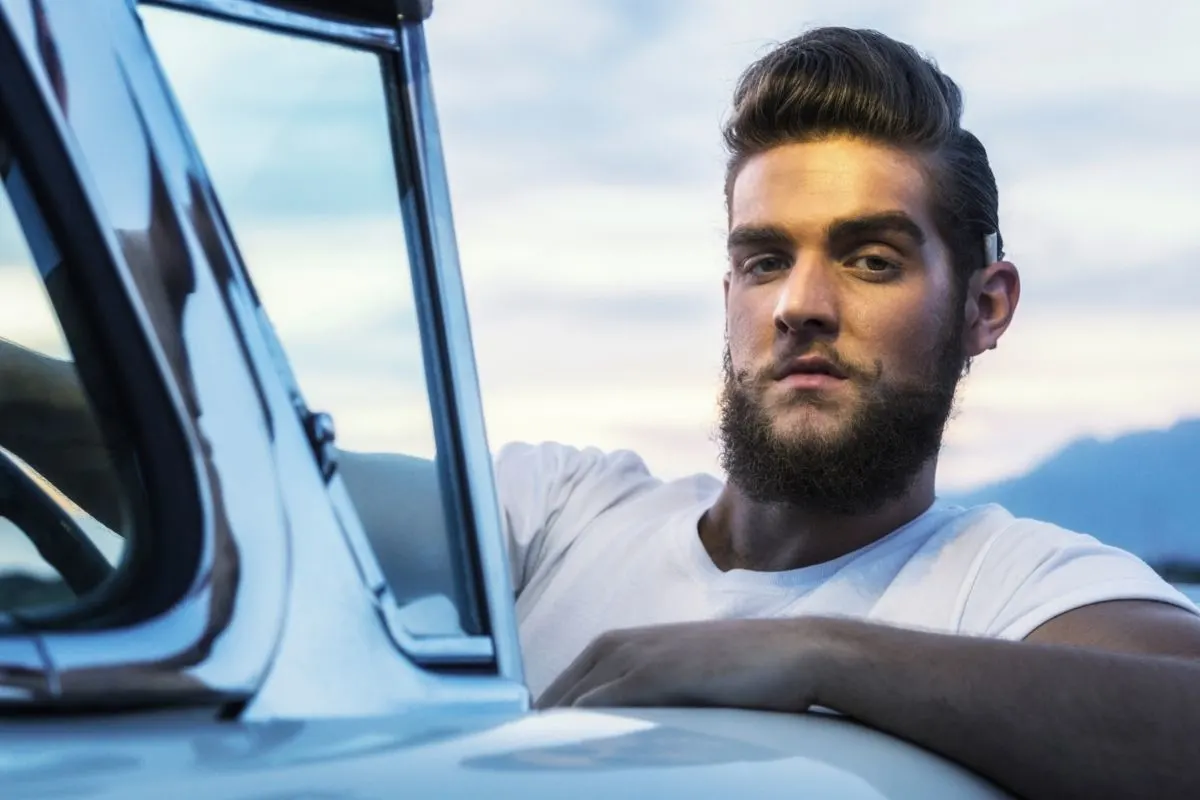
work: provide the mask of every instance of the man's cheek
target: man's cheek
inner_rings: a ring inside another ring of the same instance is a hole
[[[743,383],[754,375],[755,365],[753,357],[744,344],[731,342],[729,350],[729,366],[733,378]]]
[[[736,373],[745,373],[754,377],[765,368],[770,360],[772,340],[770,334],[764,335],[762,328],[746,325],[733,328],[730,340],[730,347],[733,365]]]

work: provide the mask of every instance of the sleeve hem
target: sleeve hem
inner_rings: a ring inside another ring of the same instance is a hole
[[[1170,584],[1150,582],[1136,579],[1110,582],[1084,588],[1057,598],[1052,602],[1041,605],[1023,615],[991,636],[1008,640],[1022,640],[1044,623],[1066,612],[1101,602],[1125,600],[1143,600],[1163,602],[1200,615],[1200,611],[1194,603]]]

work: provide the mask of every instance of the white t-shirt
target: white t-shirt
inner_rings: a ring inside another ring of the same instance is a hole
[[[509,444],[496,455],[496,476],[507,536],[521,640],[529,686],[536,698],[596,636],[613,629],[697,620],[822,615],[846,616],[911,628],[1019,640],[1050,619],[1069,610],[1097,602],[1121,599],[1158,600],[1200,613],[1191,602],[1134,555],[1051,524],[1014,517],[995,504],[968,509],[936,503],[915,520],[870,545],[829,562],[784,572],[722,571],[714,565],[699,538],[698,522],[723,489],[720,480],[705,474],[667,482],[654,478],[637,454],[545,444]]]

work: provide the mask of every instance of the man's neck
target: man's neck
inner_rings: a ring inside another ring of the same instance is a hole
[[[734,484],[727,484],[716,502],[699,521],[699,533],[702,542],[716,566],[725,571],[737,568],[758,571],[785,571],[827,562],[871,544],[919,516],[933,504],[935,464],[931,463],[921,471],[905,494],[874,512],[862,515],[844,515],[817,513],[792,505],[759,503],[749,499]]]

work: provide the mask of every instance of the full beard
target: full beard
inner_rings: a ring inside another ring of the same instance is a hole
[[[819,514],[852,516],[871,513],[905,494],[925,464],[936,457],[953,408],[956,389],[968,366],[961,349],[962,319],[948,326],[931,365],[933,374],[921,384],[899,385],[883,381],[877,369],[873,376],[847,365],[849,378],[863,386],[862,399],[852,418],[837,432],[826,435],[812,432],[786,437],[778,434],[755,386],[764,385],[747,374],[734,372],[728,346],[725,351],[724,386],[720,401],[719,443],[721,464],[733,486],[754,502],[788,506]],[[817,397],[810,401],[817,408]]]

